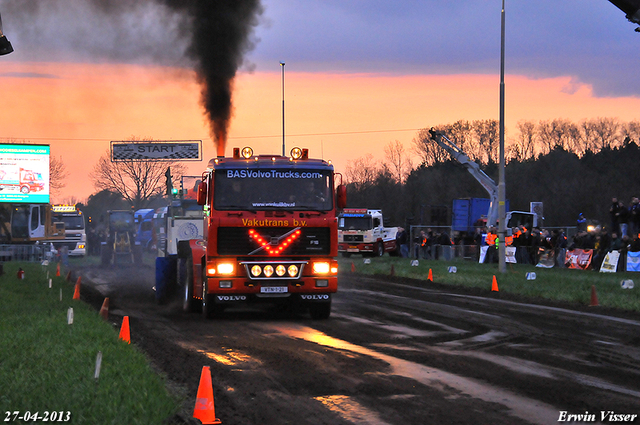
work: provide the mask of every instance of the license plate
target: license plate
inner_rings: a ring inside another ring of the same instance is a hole
[[[261,293],[287,293],[289,288],[285,286],[281,287],[273,286],[275,287],[267,286],[265,287],[261,287]]]
[[[350,246],[349,248],[348,246],[347,252],[359,252],[359,250],[357,246]]]

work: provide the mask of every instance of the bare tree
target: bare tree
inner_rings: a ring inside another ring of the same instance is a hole
[[[405,150],[404,146],[400,141],[396,140],[388,143],[384,148],[385,158],[385,167],[388,168],[395,181],[401,184],[405,182],[406,178],[411,171],[413,167],[411,159]]]
[[[475,137],[479,151],[476,160],[488,164],[498,162],[499,152],[499,124],[497,120],[475,120],[472,124],[473,133]]]
[[[360,190],[373,185],[378,175],[382,170],[382,168],[374,159],[373,155],[369,153],[352,161],[348,160],[345,170],[345,174],[346,182],[355,185],[357,190]]]
[[[64,179],[68,178],[68,173],[61,157],[58,158],[52,155],[50,158],[49,168],[50,186],[52,194],[58,194],[60,190],[66,186]]]
[[[573,148],[571,138],[576,132],[574,128],[576,126],[572,122],[566,119],[553,119],[555,120],[540,121],[537,130],[539,139],[542,145],[543,152],[547,153],[558,147],[568,150]]]
[[[94,181],[95,188],[101,190],[107,190],[118,193],[136,209],[143,208],[155,197],[162,195],[166,189],[165,182],[165,174],[167,167],[171,167],[171,173],[176,183],[184,173],[184,166],[176,162],[156,161],[130,160],[112,162],[108,151],[100,157],[90,176]]]
[[[417,134],[412,141],[414,151],[420,158],[422,164],[429,166],[448,160],[448,153],[432,140],[428,128],[423,129],[419,130]],[[442,131],[447,135],[446,126],[438,126],[435,130]]]
[[[535,157],[536,153],[536,125],[531,121],[526,121],[522,120],[517,123],[518,135],[515,144],[514,153],[513,157],[519,161],[530,159]]]
[[[593,152],[597,152],[605,148],[610,148],[616,146],[620,132],[622,127],[616,118],[597,118],[583,121],[582,126],[582,130],[585,137],[585,142],[589,150]]]
[[[621,124],[620,134],[625,142],[626,143],[633,141],[640,146],[640,121],[631,121]]]

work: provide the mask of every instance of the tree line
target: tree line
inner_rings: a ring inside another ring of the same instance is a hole
[[[640,121],[622,122],[614,118],[596,118],[575,123],[565,119],[538,121],[519,121],[515,137],[505,140],[505,170],[506,194],[511,210],[529,211],[529,202],[543,202],[544,225],[549,227],[564,226],[575,226],[578,214],[583,213],[586,218],[607,224],[611,198],[616,197],[628,206],[631,198],[640,194]],[[487,193],[462,165],[451,159],[448,153],[431,140],[427,127],[416,133],[409,150],[397,141],[386,144],[384,161],[375,161],[371,154],[349,161],[345,170],[349,207],[381,208],[394,225],[407,226],[411,224],[449,225],[453,199],[474,197],[487,198]],[[450,124],[435,126],[477,163],[494,181],[498,182],[499,142],[499,126],[496,120],[460,121]]]

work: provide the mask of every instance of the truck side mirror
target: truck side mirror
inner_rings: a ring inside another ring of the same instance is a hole
[[[347,198],[346,187],[344,184],[340,184],[337,188],[337,205],[338,209],[344,209],[346,206],[347,202]]]
[[[206,204],[207,192],[207,186],[205,182],[200,182],[198,186],[197,197],[197,201],[198,205],[204,206]]]

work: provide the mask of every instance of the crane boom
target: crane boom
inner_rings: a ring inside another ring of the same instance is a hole
[[[483,187],[489,193],[490,203],[490,207],[487,216],[487,225],[490,227],[496,225],[498,218],[498,187],[494,180],[481,170],[479,165],[475,162],[470,160],[468,156],[454,143],[450,140],[442,133],[437,131],[433,127],[429,131],[432,140],[451,155],[454,159],[464,166],[467,170]]]

